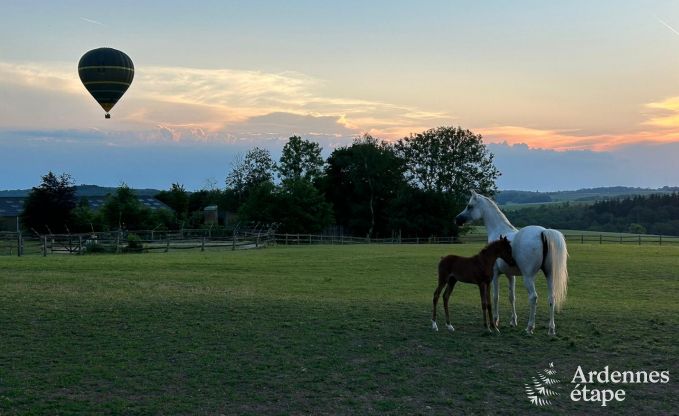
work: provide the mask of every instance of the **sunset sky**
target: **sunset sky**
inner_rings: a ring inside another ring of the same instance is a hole
[[[361,1],[324,2],[312,1],[167,1],[163,2],[119,1],[0,1],[0,190],[35,186],[46,171],[70,172],[78,183],[166,188],[176,181],[193,190],[212,184],[222,187],[234,156],[254,146],[268,147],[276,157],[288,137],[294,134],[318,141],[326,154],[365,132],[389,141],[440,125],[458,125],[483,135],[503,175],[497,183],[501,189],[553,190],[616,185],[653,187],[679,184],[679,10],[677,1]],[[107,119],[78,79],[77,62],[85,52],[104,45],[125,51],[135,63],[135,81]]]

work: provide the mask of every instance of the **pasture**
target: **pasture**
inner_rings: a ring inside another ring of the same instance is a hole
[[[529,309],[521,278],[517,279],[518,328],[508,327],[507,279],[501,280],[500,336],[488,335],[483,330],[478,287],[459,283],[451,299],[451,313],[456,332],[447,333],[439,303],[439,332],[431,331],[430,314],[438,260],[445,254],[473,255],[482,244],[459,245],[383,245],[274,247],[261,250],[113,255],[0,257],[0,414],[499,414],[598,414],[670,414],[679,410],[677,371],[679,315],[679,246],[571,244],[569,266],[571,278],[565,309],[556,316],[556,337],[548,337],[545,278],[539,274],[536,335],[523,334]],[[570,401],[570,378],[579,364],[585,370],[670,370],[669,384],[625,384],[626,401],[606,405]],[[548,408],[529,404],[523,384],[552,361],[562,383],[554,388],[561,393]]]

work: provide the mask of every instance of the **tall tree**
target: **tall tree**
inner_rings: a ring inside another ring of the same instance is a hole
[[[399,140],[395,146],[398,153],[405,161],[407,168],[406,176],[412,185],[428,191],[446,192],[465,198],[472,189],[485,194],[492,194],[496,192],[495,180],[499,177],[500,173],[493,164],[493,154],[488,151],[482,140],[482,136],[460,128],[444,126],[422,132]]]
[[[187,220],[189,212],[189,196],[183,185],[177,183],[173,183],[169,191],[162,191],[157,194],[156,198],[164,203],[174,210],[178,222],[182,222]]]
[[[137,230],[149,228],[155,228],[152,225],[152,215],[151,210],[140,202],[134,190],[123,183],[113,194],[108,196],[106,201],[101,209],[101,215],[104,225],[112,229],[122,228],[132,230]]]
[[[268,150],[256,147],[247,152],[244,158],[237,160],[232,170],[226,178],[226,183],[227,189],[233,190],[238,196],[241,201],[244,200],[250,190],[264,182],[272,182],[275,164]]]
[[[403,174],[405,167],[401,158],[396,155],[392,146],[385,142],[382,142],[366,134],[349,146],[336,149],[329,157],[323,186],[327,197],[333,204],[338,223],[347,226],[352,233],[371,236],[389,234],[388,207],[404,183]]]
[[[322,149],[318,143],[303,139],[298,136],[292,136],[284,146],[278,167],[278,171],[283,181],[290,180],[298,180],[303,179],[312,182],[322,175],[324,161],[321,155]]]
[[[71,213],[77,204],[75,193],[75,187],[71,176],[65,173],[57,177],[51,170],[47,175],[42,176],[42,183],[37,187],[33,187],[24,204],[24,208],[21,219],[24,226],[43,232],[65,232],[69,229],[67,225],[71,219]]]

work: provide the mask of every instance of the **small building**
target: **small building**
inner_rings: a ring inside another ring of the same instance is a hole
[[[0,231],[17,231],[20,216],[23,211],[24,198],[20,197],[2,197],[0,200]]]
[[[218,206],[216,205],[209,205],[204,208],[204,221],[205,225],[218,225],[219,221]]]

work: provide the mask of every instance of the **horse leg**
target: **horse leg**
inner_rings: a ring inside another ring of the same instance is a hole
[[[552,276],[550,275],[546,275],[547,281],[548,296],[548,300],[550,316],[548,334],[551,335],[556,335],[555,328],[555,323],[554,319],[555,313],[555,306]]]
[[[494,266],[493,271],[492,283],[492,287],[493,317],[494,326],[499,327],[499,275],[500,273],[497,267],[498,266]]]
[[[453,326],[450,321],[449,309],[448,305],[450,296],[456,283],[456,280],[452,279],[448,283],[448,285],[443,295],[444,303],[444,308],[446,316],[446,324],[447,328],[451,333],[455,330]]]
[[[432,328],[434,331],[438,331],[438,327],[436,322],[437,306],[438,301],[440,294],[443,289],[445,285],[445,283],[439,283],[439,284],[435,290],[433,295],[432,322]]]
[[[527,333],[532,334],[534,330],[535,326],[535,320],[537,301],[538,296],[535,287],[535,274],[531,275],[524,275],[524,285],[528,292],[528,297],[530,309],[529,316],[528,324],[526,330]]]
[[[491,330],[493,330],[498,333],[500,332],[498,328],[492,318],[493,314],[492,305],[490,297],[490,287],[489,283],[485,283],[485,288],[486,302],[488,310],[487,312],[488,318],[490,322],[490,326]]]
[[[512,275],[508,275],[509,285],[509,301],[512,309],[512,313],[510,322],[510,326],[515,327],[517,326],[517,317],[515,301],[515,287],[516,277]]]

